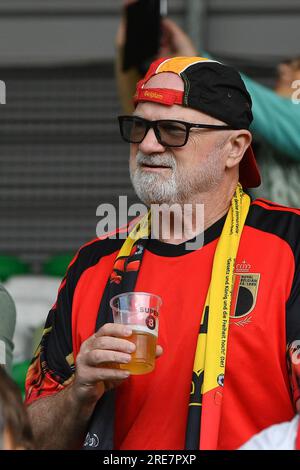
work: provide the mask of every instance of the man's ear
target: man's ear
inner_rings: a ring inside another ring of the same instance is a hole
[[[239,164],[243,157],[247,149],[250,145],[252,140],[252,134],[247,130],[240,130],[234,131],[228,140],[228,142],[230,149],[226,162],[226,168],[232,168]]]

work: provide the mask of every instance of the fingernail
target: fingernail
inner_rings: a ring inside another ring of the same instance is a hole
[[[131,336],[132,334],[132,330],[130,329],[125,329],[124,331],[124,335],[127,336]]]
[[[135,344],[131,343],[132,344],[128,345],[128,350],[129,352],[133,352],[136,348]]]
[[[124,378],[128,378],[130,376],[130,372],[128,371],[123,371],[123,374],[122,374]]]
[[[119,362],[126,363],[127,363],[131,361],[131,356],[127,357],[121,358],[123,359]]]

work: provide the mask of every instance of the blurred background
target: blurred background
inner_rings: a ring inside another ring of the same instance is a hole
[[[121,15],[122,2],[117,0],[0,0],[0,80],[5,81],[7,89],[6,104],[0,106],[0,277],[14,298],[17,309],[14,364],[19,365],[28,360],[34,346],[32,342],[55,299],[58,284],[72,255],[80,245],[96,236],[96,207],[105,202],[117,204],[119,195],[128,195],[130,203],[136,201],[129,179],[128,164],[128,146],[120,140],[116,117],[121,112],[114,71],[115,57],[115,39]],[[274,87],[278,62],[300,54],[300,0],[168,0],[168,16],[187,32],[198,50],[205,50],[214,56],[233,65],[262,84]]]

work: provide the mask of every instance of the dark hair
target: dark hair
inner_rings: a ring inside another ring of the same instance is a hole
[[[26,449],[34,449],[34,440],[32,431],[26,409],[22,401],[21,393],[19,389],[12,379],[8,375],[3,367],[0,365],[0,420],[2,423],[0,432],[6,428],[11,434],[14,446],[18,447],[22,447]]]

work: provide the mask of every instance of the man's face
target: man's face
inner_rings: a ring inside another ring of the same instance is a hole
[[[149,130],[143,141],[139,144],[131,144],[130,157],[130,176],[135,190],[140,199],[147,205],[154,204],[190,203],[197,200],[198,195],[215,190],[224,176],[226,159],[222,147],[228,135],[228,131],[220,131],[200,129],[191,129],[188,141],[185,146],[176,148],[162,146],[157,140],[153,129]],[[175,119],[188,122],[204,124],[225,124],[199,111],[177,105],[170,106],[149,102],[138,103],[134,115],[150,120],[167,119]]]

